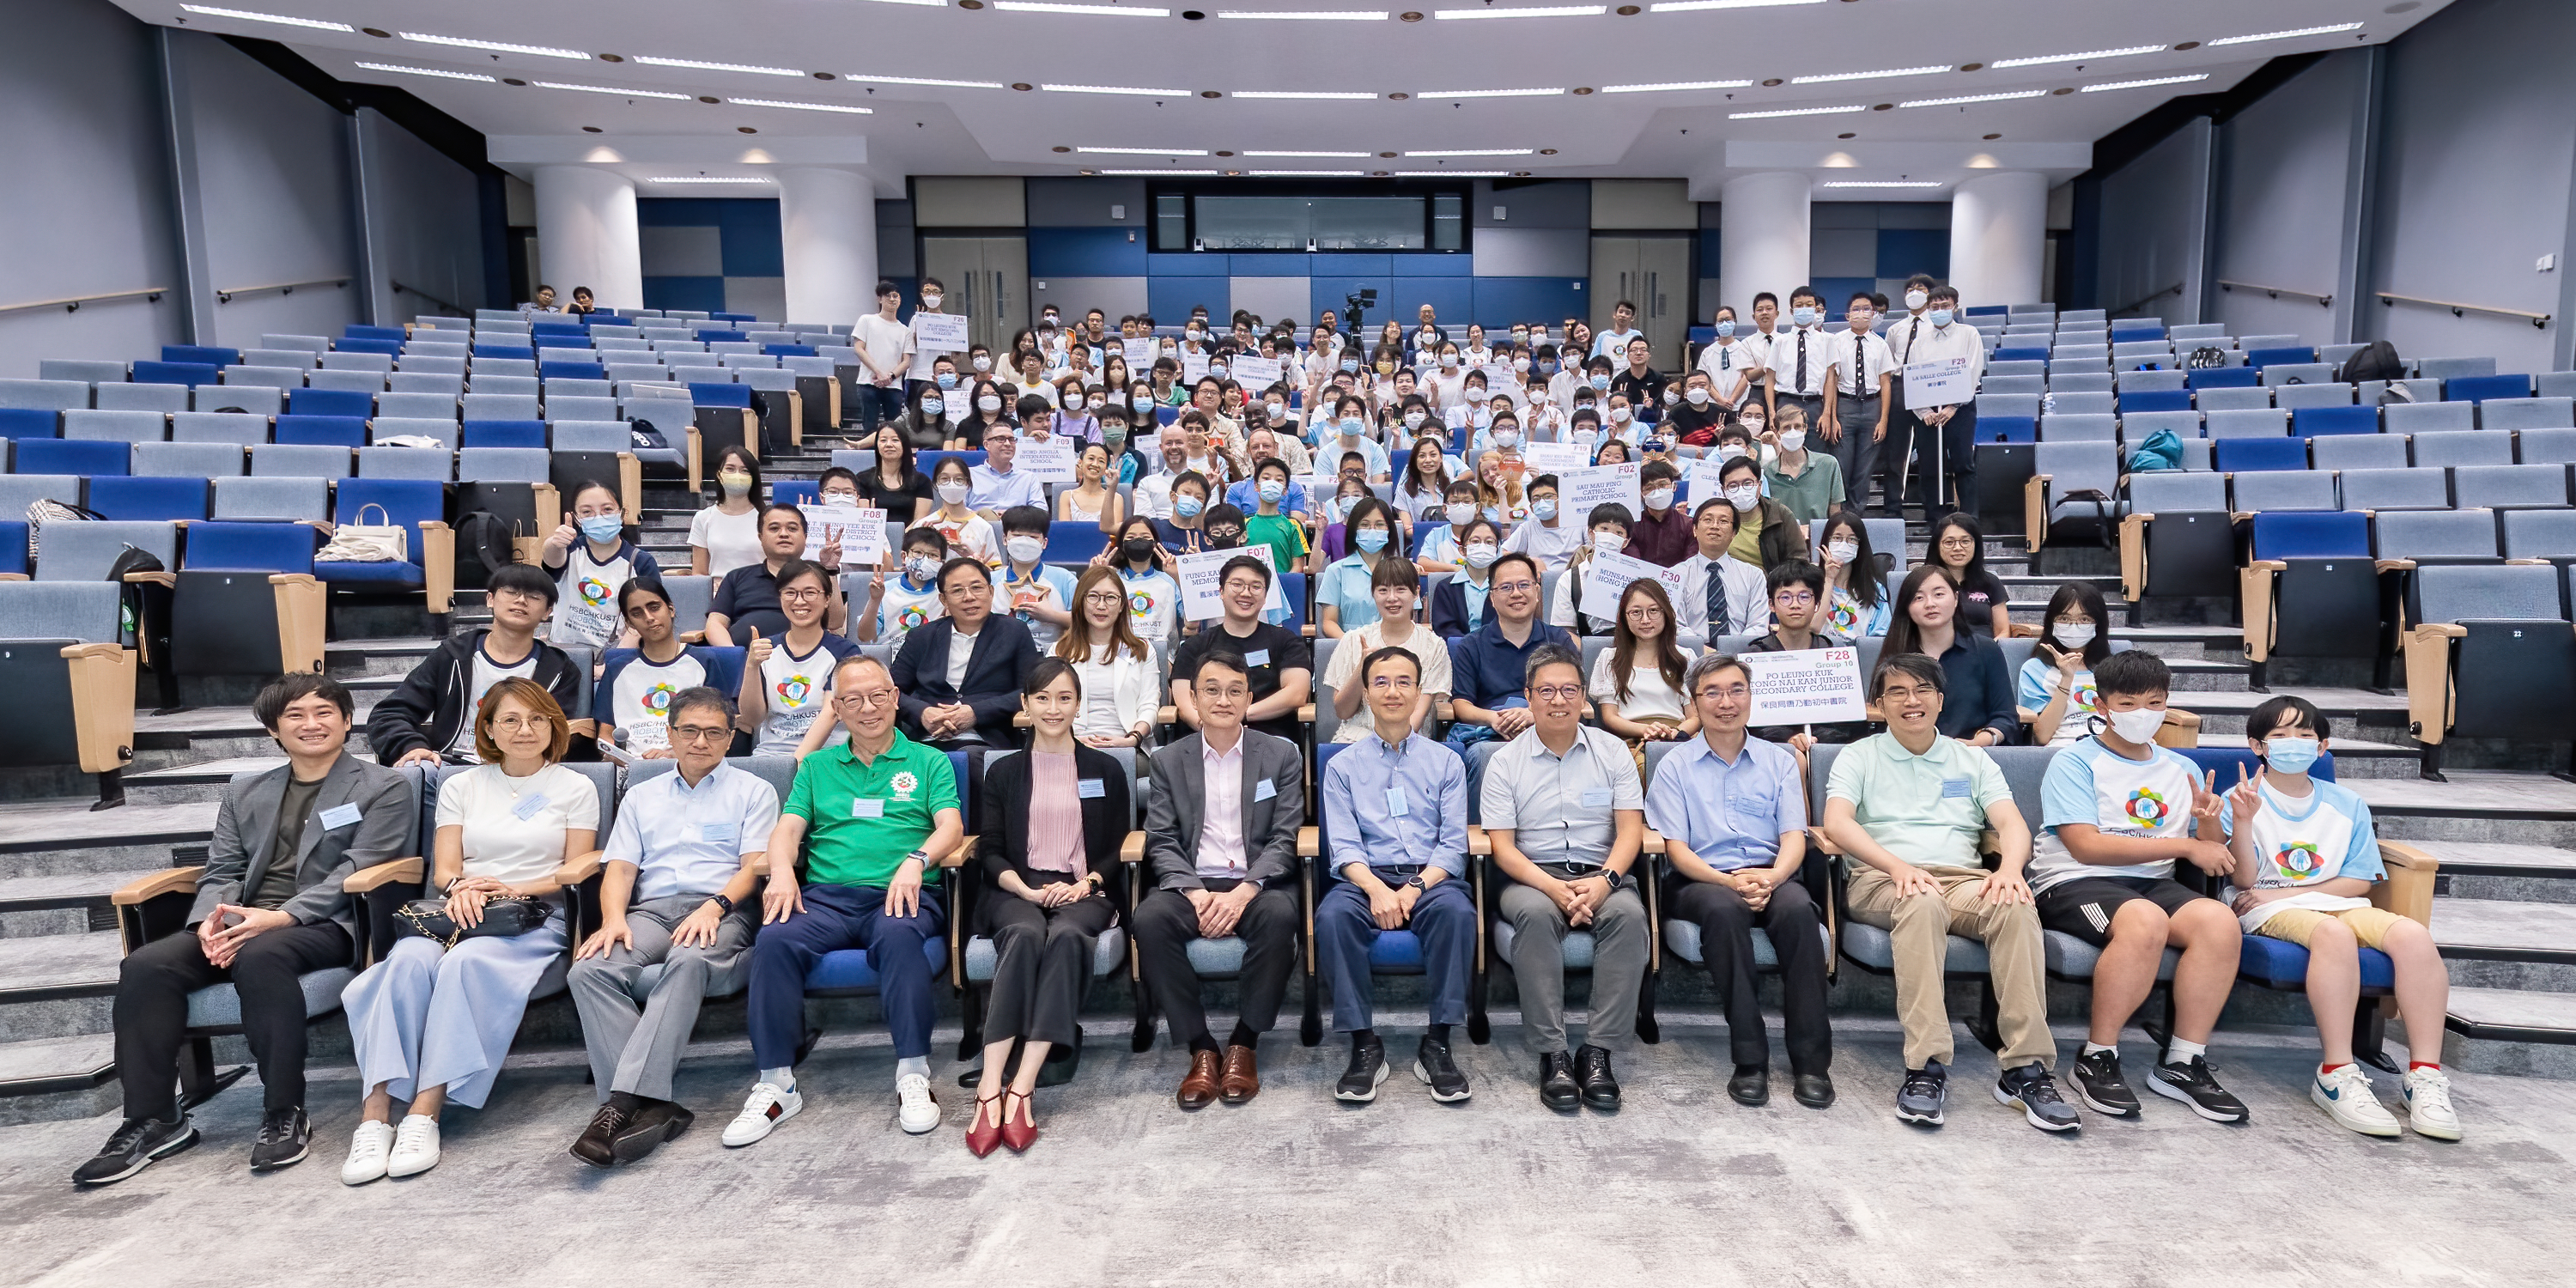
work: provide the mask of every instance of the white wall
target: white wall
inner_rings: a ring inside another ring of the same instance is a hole
[[[200,33],[179,33],[173,49],[188,61],[186,81],[191,100],[182,122],[194,132],[211,285],[217,292],[338,277],[348,284],[299,286],[290,294],[261,291],[215,304],[216,343],[237,348],[256,347],[264,332],[337,336],[348,323],[360,321],[361,282],[352,193],[349,118],[220,40]]]
[[[421,315],[486,307],[479,182],[475,174],[370,108],[358,112],[365,159],[369,217],[380,260],[375,267],[381,278],[375,298],[378,324],[395,325]],[[445,302],[436,304],[415,293],[395,293],[391,284],[397,283]]]
[[[2335,307],[2285,295],[2277,299],[2247,289],[2219,290],[2212,296],[2209,320],[2229,324],[2231,335],[2295,334],[2311,345],[2340,342],[2352,300],[2342,281],[2347,197],[2370,52],[2354,50],[2335,53],[2269,94],[2221,127],[2221,168],[2213,252],[2216,278],[2335,296]]]
[[[2102,181],[2098,294],[2099,306],[2116,310],[2179,282],[2181,295],[2163,294],[2138,311],[2176,323],[2201,320],[2209,152],[2213,141],[2208,118],[2198,117]]]
[[[106,3],[85,0],[75,3],[23,3],[0,9],[0,172],[11,178],[0,212],[0,305],[154,286],[181,285],[170,222],[170,178],[159,113],[160,98],[149,29]],[[0,313],[0,377],[34,377],[41,357],[148,358],[179,336],[181,304],[173,293],[152,304],[139,299],[89,305],[70,313],[57,309]]]

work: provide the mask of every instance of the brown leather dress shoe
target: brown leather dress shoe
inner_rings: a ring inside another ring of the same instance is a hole
[[[1190,1071],[1180,1084],[1176,1094],[1178,1105],[1185,1110],[1196,1110],[1204,1108],[1215,1100],[1219,1093],[1218,1054],[1210,1051],[1193,1051]]]
[[[1258,1094],[1260,1085],[1255,1048],[1231,1044],[1225,1049],[1222,1064],[1221,1097],[1228,1105],[1238,1105],[1248,1101]]]

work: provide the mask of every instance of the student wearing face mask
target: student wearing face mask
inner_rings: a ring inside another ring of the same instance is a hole
[[[1012,428],[1006,413],[1010,405],[1000,385],[988,379],[978,378],[974,383],[964,417],[951,427],[948,447],[952,450],[983,450],[988,432]]]
[[[1404,552],[1394,544],[1396,535],[1392,512],[1383,502],[1371,495],[1354,503],[1344,524],[1352,553],[1330,564],[1316,580],[1314,595],[1319,636],[1338,639],[1349,631],[1377,619],[1378,612],[1370,580],[1381,560],[1404,560]]]
[[[1729,547],[1736,558],[1765,569],[1793,558],[1802,558],[1807,546],[1803,527],[1777,502],[1764,497],[1761,491],[1762,470],[1751,457],[1737,457],[1727,462],[1719,473],[1724,496],[1735,512],[1737,531]]]
[[[1459,571],[1460,548],[1467,526],[1479,517],[1481,509],[1478,487],[1472,478],[1450,482],[1446,503],[1442,507],[1419,516],[1421,521],[1438,524],[1424,536],[1415,560],[1416,570],[1424,574]]]
[[[1765,374],[1754,349],[1737,336],[1740,328],[1734,309],[1720,305],[1714,316],[1715,342],[1701,349],[1696,369],[1708,376],[1715,402],[1727,409],[1741,408]]]
[[[1930,523],[1962,505],[1972,505],[1976,494],[1974,441],[1975,403],[1972,395],[1958,404],[1906,409],[1907,423],[1891,422],[1890,441],[1884,446],[1892,475],[1907,458],[1907,447],[1895,440],[1908,437],[1914,460],[1914,483],[1927,508],[1925,517]],[[1972,392],[1983,375],[1985,356],[1980,332],[1958,317],[1958,293],[1950,286],[1935,286],[1925,292],[1927,307],[1922,317],[1906,319],[1888,338],[1899,371],[1890,393],[1902,401],[1902,368],[1909,365],[1955,359],[1965,362],[1968,388]],[[1890,490],[1890,513],[1901,513],[1901,492]]]
[[[1454,394],[1444,396],[1443,422],[1455,437],[1464,437],[1482,430],[1491,420],[1491,404],[1487,381],[1483,371],[1471,371],[1459,382]]]
[[[1637,447],[1643,432],[1632,407],[1623,395],[1611,394],[1600,403],[1603,425],[1604,439],[1623,442],[1633,449]]]
[[[1794,405],[1803,409],[1810,425],[1823,423],[1828,372],[1833,357],[1834,339],[1823,330],[1823,300],[1812,287],[1802,286],[1791,293],[1791,330],[1774,338],[1771,345],[1771,367],[1774,379],[1770,402],[1774,420],[1781,409]]]
[[[933,380],[933,362],[942,355],[921,344],[919,317],[923,315],[937,315],[943,312],[944,286],[938,278],[926,277],[920,281],[918,303],[914,319],[906,325],[908,336],[907,350],[912,358],[906,373],[913,386],[912,392],[917,395],[921,386]]]
[[[1239,544],[1266,546],[1272,551],[1275,568],[1281,572],[1306,572],[1310,548],[1301,516],[1285,508],[1293,485],[1282,462],[1273,458],[1264,460],[1256,468],[1253,512],[1239,515]],[[1216,540],[1217,517],[1211,514],[1211,541]]]
[[[1171,517],[1150,520],[1156,538],[1166,552],[1175,555],[1194,552],[1205,548],[1205,524],[1211,490],[1208,479],[1194,470],[1183,473],[1171,483]]]
[[[1285,477],[1278,500],[1280,512],[1305,517],[1311,515],[1313,506],[1305,486],[1297,481],[1298,463],[1283,453],[1279,435],[1265,427],[1251,430],[1245,443],[1252,473],[1226,488],[1224,501],[1250,513],[1259,507],[1261,465],[1266,462],[1276,461]]]
[[[1171,560],[1158,539],[1153,521],[1133,516],[1122,525],[1116,542],[1096,558],[1099,563],[1115,568],[1126,596],[1131,626],[1138,637],[1158,649],[1166,648],[1178,632],[1179,586],[1169,570]]]
[[[950,456],[940,460],[933,473],[933,494],[939,505],[935,512],[919,524],[937,530],[949,544],[951,556],[970,556],[992,563],[998,560],[999,552],[990,520],[972,510],[969,502],[974,491],[971,470],[962,457]]]
[[[1496,406],[1487,427],[1477,432],[1470,450],[1480,457],[1489,452],[1500,454],[1507,462],[1518,463],[1523,459],[1523,446],[1526,440],[1516,415],[1504,409],[1508,399],[1496,398]]]
[[[659,583],[661,571],[653,555],[632,543],[617,493],[601,482],[584,481],[573,489],[574,508],[541,546],[540,565],[559,576],[558,599],[546,637],[553,645],[583,644],[597,653],[613,645],[624,633],[622,614],[616,606],[617,593],[632,578]]]
[[[714,474],[717,496],[716,504],[698,509],[691,518],[688,542],[691,548],[691,573],[719,578],[732,570],[763,560],[755,511],[765,498],[756,458],[739,446],[729,445],[719,452]]]
[[[1366,435],[1368,424],[1366,402],[1356,394],[1339,396],[1335,401],[1332,434],[1322,440],[1321,451],[1327,458],[1338,458],[1341,453],[1357,451],[1365,458],[1367,481],[1375,484],[1391,480],[1391,465],[1384,447]]]
[[[1110,456],[1111,468],[1104,477],[1109,484],[1137,488],[1152,472],[1151,462],[1138,447],[1132,428],[1133,421],[1126,409],[1113,402],[1101,408],[1097,414],[1101,430],[1101,443]]]
[[[2017,705],[2024,722],[2030,726],[2032,742],[2050,746],[2073,745],[2088,736],[2099,705],[2093,669],[2111,654],[2105,627],[2109,619],[2101,593],[2089,584],[2071,582],[2061,585],[2052,596],[2034,655],[2023,663],[2018,676]]]
[[[1503,546],[1505,552],[1528,554],[1540,562],[1542,573],[1563,569],[1583,541],[1583,530],[1564,520],[1560,505],[1560,481],[1555,474],[1542,474],[1530,480],[1527,491],[1530,514],[1528,519],[1514,526]]]
[[[1648,461],[1640,468],[1639,477],[1645,514],[1638,516],[1630,535],[1630,555],[1667,568],[1677,565],[1696,548],[1690,520],[1681,510],[1677,502],[1679,475],[1677,469],[1666,461]]]
[[[1831,502],[1864,508],[1867,484],[1878,472],[1877,460],[1887,435],[1892,400],[1885,396],[1891,381],[1892,355],[1885,340],[1871,329],[1875,318],[1875,296],[1859,291],[1851,295],[1845,315],[1850,329],[1831,337],[1824,417],[1812,424],[1838,463],[1840,478],[1848,483],[1848,496],[1837,494]]]
[[[1819,545],[1825,582],[1820,629],[1851,640],[1886,634],[1891,605],[1879,565],[1869,543],[1866,524],[1858,511],[1846,509],[1826,519]]]
[[[994,590],[997,608],[1024,624],[1041,653],[1049,649],[1069,626],[1074,578],[1068,570],[1044,563],[1049,525],[1046,510],[1033,504],[1010,508],[1002,516],[1004,560]]]
[[[1569,629],[1582,636],[1607,636],[1615,631],[1615,621],[1580,613],[1584,578],[1594,559],[1602,553],[1635,554],[1629,547],[1634,517],[1625,505],[1613,502],[1596,505],[1586,518],[1585,543],[1572,554],[1562,575],[1558,579],[1544,619],[1548,625]]]
[[[1809,426],[1795,407],[1784,408],[1771,444],[1775,450],[1772,461],[1762,471],[1763,490],[1795,521],[1803,526],[1819,521],[1846,505],[1844,468],[1838,457],[1811,449]]]
[[[1446,640],[1469,634],[1483,624],[1489,584],[1489,569],[1501,553],[1501,527],[1480,517],[1470,523],[1460,540],[1460,571],[1442,579],[1429,595],[1429,616],[1433,633]]]
[[[909,391],[909,404],[903,415],[885,423],[899,432],[917,450],[938,450],[949,443],[954,423],[969,395],[955,388],[944,388],[940,382],[955,383],[956,377],[953,370],[943,367],[935,372],[933,381],[912,382]]]
[[[1683,378],[1680,403],[1673,407],[1663,426],[1664,432],[1677,442],[1685,445],[1703,447],[1713,444],[1727,414],[1726,408],[1717,400],[1712,388],[1712,378],[1704,371],[1692,371]]]

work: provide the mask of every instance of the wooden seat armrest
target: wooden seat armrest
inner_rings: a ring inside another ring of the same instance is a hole
[[[2384,863],[2389,870],[2385,879],[2374,886],[2370,895],[2373,905],[2416,921],[2430,929],[2438,865],[2434,858],[2423,850],[2405,842],[2383,840],[2379,843]]]
[[[2431,747],[2446,739],[2453,710],[2452,641],[2466,636],[2466,628],[2453,622],[2420,625],[2404,633],[2400,640],[2410,729],[2419,742]]]
[[[2551,566],[2552,560],[2536,558],[2512,558],[2504,561],[2507,565],[2518,566]]]
[[[1156,719],[1157,724],[1166,726],[1178,723],[1179,719],[1176,706],[1170,705],[1165,705],[1157,708]]]
[[[2412,843],[2382,839],[2378,843],[2385,866],[2429,873],[2438,871],[2438,860]]]
[[[1015,712],[1012,717],[1012,727],[1017,728],[1029,728],[1034,724],[1025,710],[1019,712]]]
[[[32,580],[29,574],[19,573],[0,573],[0,581],[27,581]]]
[[[702,628],[697,630],[681,632],[677,636],[683,643],[692,644],[704,644],[707,638],[706,631]]]
[[[2118,554],[2125,597],[2133,603],[2143,597],[2146,574],[2146,526],[2154,517],[2152,513],[2132,513],[2121,519],[2118,530]]]
[[[1318,713],[1317,706],[1312,703],[1302,704],[1298,709],[1297,718],[1301,723],[1311,726],[1316,720]]]
[[[978,836],[970,834],[963,837],[956,849],[941,858],[938,864],[940,868],[952,869],[963,868],[971,859],[978,843]]]
[[[2042,546],[2046,535],[2048,510],[2047,489],[2054,476],[2035,474],[2025,481],[2024,490],[2025,542],[2027,550],[2035,552]]]
[[[2417,566],[2416,561],[2407,559],[2374,560],[2375,571],[2384,573],[2414,570]]]
[[[2189,749],[2198,747],[2202,719],[2197,713],[2177,708],[2168,708],[2166,715],[2155,736],[2156,744],[2174,749]]]
[[[2428,623],[2415,626],[2409,634],[2446,639],[2454,639],[2465,638],[2467,631],[2465,626],[2455,623]]]
[[[366,868],[354,873],[344,881],[343,890],[349,894],[366,893],[389,883],[405,883],[416,884],[424,880],[425,860],[419,857],[409,857],[389,861]]]
[[[127,584],[152,584],[167,587],[175,587],[175,573],[167,571],[140,571],[124,574],[123,581]]]
[[[93,658],[115,661],[126,651],[117,643],[102,642],[68,645],[61,648],[59,655],[66,660]]]
[[[1122,863],[1132,865],[1141,864],[1145,857],[1146,835],[1143,831],[1131,831],[1126,835],[1121,844],[1119,858]]]
[[[1831,857],[1844,857],[1844,852],[1826,834],[1822,826],[1810,826],[1806,831],[1808,842],[1818,854]]]
[[[567,888],[581,884],[602,871],[604,864],[604,851],[595,849],[579,855],[569,857],[555,870],[554,879],[558,885]]]
[[[1320,828],[1310,827],[1299,827],[1297,841],[1297,854],[1302,858],[1316,858],[1321,856],[1320,839]]]
[[[140,905],[160,896],[173,893],[193,893],[205,869],[202,865],[166,869],[138,879],[114,891],[110,897],[111,905],[120,907]]]
[[[1490,857],[1493,852],[1490,838],[1482,826],[1474,826],[1467,829],[1468,853],[1471,857]]]

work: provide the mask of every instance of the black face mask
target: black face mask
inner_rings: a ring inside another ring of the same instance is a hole
[[[1156,542],[1150,539],[1129,539],[1122,542],[1121,553],[1129,563],[1143,563],[1150,560],[1157,546]]]
[[[1209,543],[1214,549],[1229,549],[1239,547],[1243,542],[1244,534],[1239,531],[1229,529],[1208,532]]]

